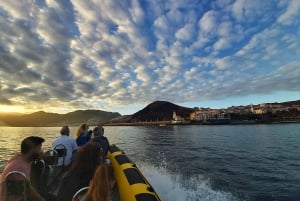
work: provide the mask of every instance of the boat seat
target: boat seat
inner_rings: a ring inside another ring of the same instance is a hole
[[[53,150],[49,150],[49,156],[48,154],[49,160],[46,162],[49,163],[48,167],[49,171],[48,170],[47,180],[46,184],[49,189],[50,192],[56,191],[55,190],[57,186],[58,185],[54,185],[59,182],[60,178],[64,172],[65,170],[64,166],[65,160],[65,158],[67,151],[66,147],[62,144],[59,144],[55,146]],[[58,162],[61,161],[62,161],[62,165],[58,166]]]
[[[67,150],[65,146],[63,144],[59,144],[55,146],[54,149],[55,150],[57,154],[58,160],[57,162],[61,162],[59,161],[62,160],[62,164],[63,165],[60,165],[64,167],[65,163],[64,165],[66,154],[67,154]]]
[[[59,158],[64,158],[66,156],[67,152],[67,151],[66,147],[62,144],[59,144],[55,146],[54,149],[57,153]]]
[[[23,172],[17,171],[11,171],[13,172],[9,172],[5,179],[6,193],[6,197],[5,201],[13,201],[18,200],[27,201],[27,188],[28,190],[26,176]]]
[[[65,157],[66,155],[66,149],[57,149],[56,147],[55,151],[57,151],[58,157]]]
[[[40,193],[41,189],[44,189],[45,187],[45,173],[46,167],[45,163],[43,159],[36,159],[31,165],[30,178],[31,183]]]
[[[43,159],[45,163],[44,180],[45,186],[48,187],[49,187],[49,184],[52,183],[54,176],[55,169],[58,161],[58,154],[56,150],[52,149],[48,150],[44,153]]]
[[[88,187],[84,187],[78,190],[74,195],[72,199],[72,201],[79,201],[83,200],[84,196],[88,190],[89,187],[87,186]]]
[[[57,151],[55,150],[49,150],[45,152],[44,155],[43,160],[44,160],[46,165],[49,166],[55,167],[57,164],[59,155]]]

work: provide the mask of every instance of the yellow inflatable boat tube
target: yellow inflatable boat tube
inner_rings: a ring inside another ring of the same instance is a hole
[[[161,201],[158,195],[153,188],[139,170],[133,162],[126,156],[124,152],[119,149],[116,145],[111,145],[108,154],[108,159],[110,160],[114,170],[115,177],[119,192],[120,200],[123,201]]]

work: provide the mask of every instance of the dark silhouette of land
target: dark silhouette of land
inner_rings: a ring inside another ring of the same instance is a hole
[[[192,108],[183,107],[166,101],[155,101],[147,106],[141,110],[137,112],[132,115],[129,121],[129,123],[137,122],[141,122],[162,121],[169,121],[173,120],[173,112],[176,112],[176,114],[182,117],[188,118],[190,114],[190,113],[194,111]]]
[[[269,123],[296,123],[300,122],[300,100],[296,101],[292,101],[280,103],[267,103],[255,105],[237,106],[233,106],[229,108],[223,109],[199,108],[190,108],[184,107],[165,101],[156,101],[150,104],[141,110],[131,115],[122,116],[107,122],[106,125],[157,125],[178,124],[182,125],[199,124],[211,125],[226,124],[246,124]],[[173,115],[174,111],[176,115],[175,120]],[[194,117],[198,115],[198,119]]]
[[[111,119],[122,116],[119,113],[107,112],[99,110],[79,110],[65,114],[48,113],[41,111],[30,114],[0,114],[0,125],[8,126],[23,127],[29,127],[42,126],[40,127],[49,126],[54,126],[71,125],[77,126],[82,123],[88,123],[92,125],[96,125],[97,124],[106,122]]]
[[[287,123],[300,122],[300,100],[292,101],[280,103],[267,103],[256,105],[234,106],[224,109],[198,108],[192,108],[184,107],[165,101],[156,101],[146,106],[146,107],[131,115],[122,115],[116,112],[109,112],[98,110],[79,110],[65,114],[49,113],[41,111],[30,114],[9,113],[0,113],[0,126],[17,126],[21,127],[48,126],[60,126],[64,125],[77,126],[82,123],[87,123],[91,125],[101,124],[106,125],[146,125],[189,124],[205,124],[209,125],[224,124],[243,124],[266,123]]]

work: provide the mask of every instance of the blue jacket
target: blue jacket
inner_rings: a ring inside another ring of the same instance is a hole
[[[91,140],[91,136],[87,134],[82,134],[84,133],[80,134],[80,135],[76,140],[77,145],[80,147],[82,146]]]

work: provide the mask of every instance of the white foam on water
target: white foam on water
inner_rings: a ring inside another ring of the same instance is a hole
[[[178,175],[174,175],[167,172],[165,168],[161,167],[155,167],[147,164],[143,164],[137,163],[139,168],[150,183],[163,201],[237,201],[238,199],[228,192],[225,192],[212,189],[211,185],[209,180],[204,178],[203,176],[199,175],[197,177],[185,179]]]

